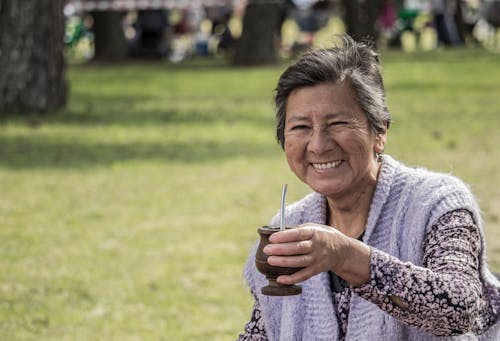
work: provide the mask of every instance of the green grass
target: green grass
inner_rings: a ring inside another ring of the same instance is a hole
[[[64,111],[41,117],[0,117],[0,340],[234,340],[250,316],[252,301],[243,283],[241,272],[247,253],[256,239],[256,227],[266,223],[278,208],[281,184],[289,183],[289,201],[296,200],[308,191],[289,171],[274,138],[272,91],[283,66],[241,69],[225,67],[218,62],[194,64],[175,66],[161,63],[112,66],[71,66],[68,71],[71,85],[71,100]],[[383,53],[382,58],[390,108],[394,121],[390,130],[387,152],[406,162],[456,174],[471,185],[484,212],[490,262],[495,270],[500,271],[500,177],[500,157],[496,151],[500,141],[500,89],[498,56],[477,50],[456,50],[417,54]]]

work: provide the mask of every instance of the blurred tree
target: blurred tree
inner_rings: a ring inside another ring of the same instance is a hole
[[[277,56],[277,43],[276,38],[279,33],[281,23],[281,19],[285,4],[285,0],[249,0],[245,12],[243,23],[242,34],[237,44],[233,62],[237,65],[254,65],[275,63]]]
[[[379,37],[379,31],[377,23],[380,14],[381,6],[381,0],[344,0],[343,4],[345,12],[344,19],[346,28],[346,32],[356,40],[369,40],[376,43]]]
[[[127,58],[127,44],[122,24],[123,16],[122,12],[109,10],[111,11],[92,11],[94,39],[94,60],[105,61],[119,61]]]
[[[67,85],[65,77],[64,45],[63,41],[64,31],[64,22],[63,7],[66,0],[32,0],[28,1],[10,0],[0,0],[0,112],[43,112],[63,107],[67,100]]]

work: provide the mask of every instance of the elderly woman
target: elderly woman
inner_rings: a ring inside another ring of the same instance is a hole
[[[416,340],[500,340],[499,328],[500,284],[488,269],[485,259],[485,244],[480,212],[473,195],[461,181],[451,176],[408,167],[383,153],[390,121],[377,54],[369,47],[344,36],[340,46],[310,52],[286,70],[279,79],[275,99],[277,111],[277,138],[284,150],[290,169],[314,191],[286,209],[286,222],[300,227],[275,233],[265,250],[270,265],[301,268],[293,274],[280,276],[277,281],[282,284],[302,283],[302,295],[281,297],[263,295],[260,290],[267,282],[254,265],[255,249],[251,253],[244,272],[246,280],[255,299],[253,314],[238,340]],[[277,216],[270,224],[278,224]]]

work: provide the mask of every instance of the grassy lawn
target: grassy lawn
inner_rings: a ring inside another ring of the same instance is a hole
[[[0,340],[234,340],[250,316],[252,301],[243,283],[241,272],[247,253],[256,239],[256,228],[266,222],[277,211],[282,183],[289,183],[289,201],[296,200],[308,191],[288,170],[281,151],[274,139],[274,119],[272,107],[272,90],[284,65],[264,68],[235,69],[209,63],[178,66],[159,63],[115,66],[71,66],[68,71],[71,88],[71,100],[64,111],[44,117],[0,118]],[[394,120],[389,133],[387,152],[408,163],[455,174],[470,184],[484,211],[490,264],[500,272],[500,158],[497,149],[500,144],[500,66],[498,56],[474,49],[416,54],[384,53],[382,57],[390,110]]]

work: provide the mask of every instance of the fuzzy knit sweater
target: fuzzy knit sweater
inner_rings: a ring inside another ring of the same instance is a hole
[[[386,154],[382,160],[382,165],[367,222],[363,242],[372,247],[418,266],[422,266],[423,252],[423,245],[427,231],[445,213],[459,209],[466,209],[472,213],[481,233],[480,274],[483,286],[482,296],[491,301],[497,322],[478,336],[472,334],[450,337],[437,337],[413,327],[406,325],[380,309],[374,304],[353,293],[351,300],[346,340],[376,341],[395,340],[424,341],[429,340],[500,340],[500,283],[489,270],[486,264],[484,237],[479,209],[473,196],[466,186],[459,180],[452,176],[404,166]],[[331,292],[328,273],[321,273],[301,283],[302,287],[302,295],[279,297],[261,295],[260,288],[267,284],[265,277],[256,270],[254,261],[257,244],[250,254],[244,272],[244,276],[250,288],[257,295],[268,340],[292,341],[337,340],[339,333]],[[327,210],[325,197],[317,193],[313,193],[286,208],[286,223],[296,225],[306,223],[325,224]],[[277,217],[273,217],[271,224],[277,224]]]

